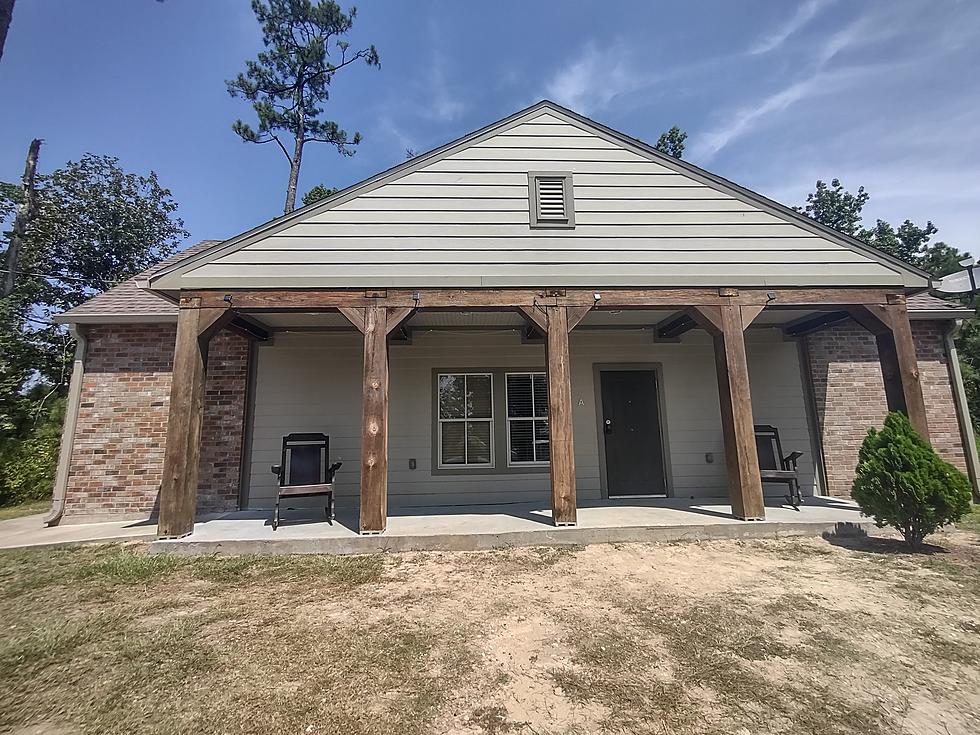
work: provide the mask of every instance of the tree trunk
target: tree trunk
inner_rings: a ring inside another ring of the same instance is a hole
[[[294,210],[303,151],[305,140],[305,108],[303,102],[304,85],[300,83],[297,89],[295,98],[296,110],[296,129],[294,141],[294,151],[291,161],[291,167],[284,210],[284,214],[288,214]]]
[[[295,139],[294,153],[291,159],[291,166],[284,210],[284,214],[288,214],[295,209],[295,203],[298,185],[298,179],[301,165],[304,141],[304,137],[301,132]]]
[[[36,196],[35,183],[37,162],[42,141],[38,139],[33,139],[30,145],[23,178],[23,201],[18,208],[14,222],[8,249],[6,254],[4,280],[0,296],[7,297],[13,292],[15,285],[20,251],[23,246],[27,232],[36,213]]]
[[[15,0],[0,0],[0,59],[2,59],[5,42],[9,26],[11,22]]]

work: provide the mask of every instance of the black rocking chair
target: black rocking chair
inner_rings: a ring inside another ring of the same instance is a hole
[[[767,425],[755,425],[754,429],[762,482],[775,482],[784,483],[788,486],[789,494],[784,496],[788,503],[795,509],[804,502],[798,478],[798,461],[804,452],[796,451],[784,456],[777,427]]]
[[[281,464],[272,466],[272,472],[278,477],[279,485],[272,524],[273,531],[277,529],[280,521],[280,505],[283,498],[288,498],[323,496],[327,498],[325,512],[331,524],[335,518],[335,504],[333,484],[335,473],[342,466],[340,462],[327,466],[329,454],[329,437],[321,433],[294,433],[283,437]]]

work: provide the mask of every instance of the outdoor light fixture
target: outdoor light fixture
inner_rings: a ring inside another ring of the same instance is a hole
[[[772,301],[776,300],[777,297],[775,292],[767,292],[766,297],[767,295],[767,304],[772,302]]]
[[[232,304],[233,300],[233,295],[231,294],[227,294],[223,296],[223,301],[229,303],[227,304]]]

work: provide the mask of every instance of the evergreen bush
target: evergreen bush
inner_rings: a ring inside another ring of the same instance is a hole
[[[891,526],[898,530],[912,548],[918,548],[925,537],[947,524],[958,520],[970,511],[971,492],[968,480],[959,470],[940,458],[933,448],[917,433],[905,415],[893,411],[887,417],[881,430],[870,429],[861,447],[852,494],[866,515],[873,517],[878,527]]]

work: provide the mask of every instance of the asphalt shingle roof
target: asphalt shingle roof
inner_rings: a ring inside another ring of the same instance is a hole
[[[140,288],[137,284],[138,280],[147,278],[163,268],[175,264],[220,242],[216,240],[204,240],[163,260],[134,277],[90,299],[77,307],[55,317],[55,321],[68,323],[76,321],[95,321],[100,317],[106,317],[106,323],[122,317],[141,318],[159,316],[169,320],[177,317],[177,306],[172,302],[150,291]]]

